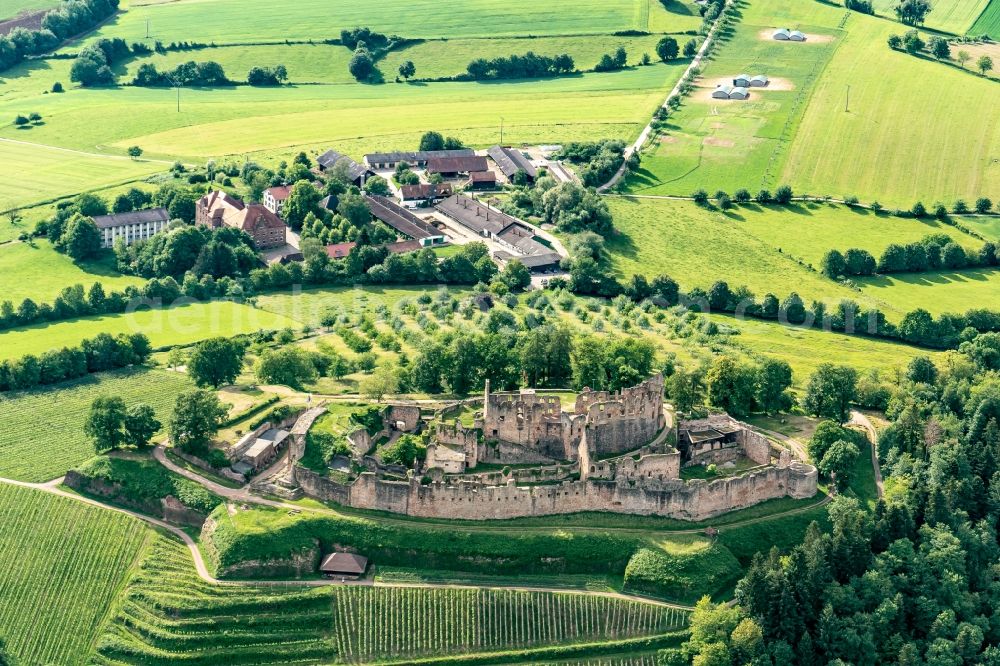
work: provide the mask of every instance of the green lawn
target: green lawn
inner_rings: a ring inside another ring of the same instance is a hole
[[[367,25],[383,33],[415,38],[446,37],[485,37],[527,35],[597,34],[625,30],[647,30],[651,23],[659,30],[681,31],[698,28],[701,22],[689,4],[670,3],[678,12],[667,12],[660,0],[581,0],[569,11],[557,4],[535,2],[531,0],[469,0],[444,12],[436,0],[382,0],[377,3],[346,2],[333,4],[319,0],[301,0],[292,5],[256,0],[219,0],[209,3],[190,0],[136,5],[97,32],[95,37],[121,37],[130,42],[145,40],[146,20],[150,21],[149,38],[165,42],[185,40],[222,43],[337,38],[341,29]]]
[[[622,233],[607,242],[616,271],[623,277],[642,272],[649,278],[661,273],[669,274],[686,290],[696,287],[709,288],[716,280],[726,280],[732,289],[746,284],[759,298],[770,291],[782,298],[796,290],[804,300],[857,298],[861,295],[830,280],[798,263],[793,257],[754,235],[743,225],[755,216],[760,216],[757,230],[766,225],[769,214],[740,208],[725,213],[707,210],[689,202],[648,199],[613,198],[609,200],[616,228]]]
[[[775,358],[785,360],[792,366],[794,385],[799,388],[804,387],[809,377],[820,363],[834,362],[851,366],[862,372],[872,369],[880,370],[884,376],[890,376],[893,369],[902,369],[916,356],[938,357],[940,353],[924,350],[906,345],[878,339],[810,329],[754,319],[739,320],[727,315],[711,315],[712,320],[724,327],[733,329],[739,333],[729,339],[729,343],[748,352],[753,356]]]
[[[1000,216],[976,216],[978,217],[964,218],[960,222],[989,240],[1000,241]]]
[[[972,202],[978,196],[1000,197],[1000,119],[996,83],[949,66],[890,50],[885,41],[890,34],[903,32],[904,26],[852,12],[845,25],[845,37],[819,81],[794,139],[780,180],[789,181],[797,191],[837,196],[856,195],[864,201],[880,200],[884,204],[909,208],[918,198],[928,204],[938,201],[949,203],[960,197]],[[934,80],[935,94],[926,95],[926,80]],[[850,86],[850,112],[844,111],[847,86]]]
[[[938,0],[933,3],[931,12],[927,16],[925,26],[929,28],[961,35],[968,33],[978,35],[985,31],[969,30],[991,2],[988,0]],[[872,3],[877,13],[896,20],[896,16],[893,10],[899,3],[895,0],[876,0]]]
[[[990,0],[989,4],[969,30],[970,35],[980,36],[984,34],[988,35],[994,39],[1000,39],[1000,1],[996,0]]]
[[[16,555],[16,561],[0,570],[0,626],[8,651],[18,664],[85,664],[109,609],[151,533],[139,520],[36,490],[0,484],[0,552]]]
[[[973,308],[989,307],[1000,299],[1000,271],[993,269],[977,269],[954,272],[935,272],[881,276],[857,281],[865,295],[894,304],[899,309],[905,311],[922,308],[936,315],[946,312],[961,313]]]
[[[5,137],[0,142],[0,162],[18,176],[5,178],[0,183],[0,211],[71,194],[106,187],[114,184],[137,180],[166,169],[167,164],[110,155],[85,154],[32,143],[48,127],[44,125],[19,132],[10,123],[4,130]],[[0,103],[12,118],[16,114],[37,110],[33,104],[26,105],[22,102]],[[53,102],[63,97],[52,95]],[[47,114],[48,109],[39,113]],[[5,92],[1,85],[0,92]]]
[[[0,359],[17,358],[26,354],[38,354],[50,349],[75,345],[102,332],[114,334],[140,332],[146,334],[154,347],[190,344],[210,337],[227,336],[269,329],[300,328],[298,322],[285,317],[228,301],[219,301],[113,315],[96,316],[19,328],[0,333]]]
[[[84,378],[29,392],[0,394],[0,477],[36,482],[57,478],[94,455],[94,448],[83,432],[83,425],[93,399],[101,395],[121,396],[128,405],[143,401],[153,406],[161,423],[167,421],[178,394],[193,386],[185,374],[136,368],[91,375]]]
[[[141,278],[121,275],[116,271],[113,255],[109,252],[99,261],[76,263],[67,256],[54,250],[48,241],[36,240],[33,245],[18,242],[0,246],[0,275],[4,275],[4,286],[0,293],[0,300],[10,300],[16,307],[24,298],[31,298],[37,303],[50,303],[66,285],[82,284],[87,289],[95,282],[102,283],[106,291],[123,289],[127,285],[142,285],[145,281]],[[0,227],[8,226],[10,221],[4,220]]]

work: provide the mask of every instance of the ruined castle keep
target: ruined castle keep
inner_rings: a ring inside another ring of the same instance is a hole
[[[350,506],[424,517],[482,520],[586,512],[608,512],[666,516],[690,520],[703,520],[778,497],[809,498],[817,492],[817,470],[812,466],[792,459],[791,451],[777,446],[745,424],[723,414],[667,426],[663,406],[663,378],[659,374],[638,385],[615,393],[585,390],[577,396],[572,411],[565,411],[558,397],[527,391],[493,394],[488,387],[482,397],[452,405],[436,414],[426,434],[427,455],[423,465],[401,476],[398,470],[381,469],[373,458],[365,456],[366,471],[342,484],[297,465],[294,479],[308,495]],[[685,468],[713,464],[732,471],[715,479],[683,478]],[[455,417],[477,407],[472,426]],[[478,462],[517,466],[476,471]],[[410,429],[413,419],[396,419],[400,431]]]
[[[477,418],[474,429],[480,431],[482,440],[500,445],[499,450],[504,451],[495,462],[533,462],[577,460],[582,456],[606,456],[636,449],[651,441],[665,425],[663,413],[663,377],[659,374],[633,387],[625,388],[618,392],[594,391],[586,388],[577,396],[573,411],[564,411],[559,396],[540,395],[533,391],[492,393],[487,381],[481,417]],[[477,454],[469,466],[487,459]]]

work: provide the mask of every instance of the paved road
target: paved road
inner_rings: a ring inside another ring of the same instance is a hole
[[[877,431],[870,419],[859,411],[853,409],[850,413],[851,417],[849,423],[864,429],[871,444],[871,458],[877,491],[878,498],[882,499],[884,495],[884,483],[878,458],[877,446],[878,438]]]
[[[671,100],[680,95],[681,86],[695,68],[699,67],[711,46],[717,34],[721,21],[717,19],[701,46],[682,76],[675,85],[662,104],[661,108],[667,108]],[[649,138],[652,133],[654,120],[652,117],[635,142],[626,148],[624,154],[625,160],[620,168],[608,182],[597,188],[598,193],[603,193],[615,185],[625,174],[629,157],[639,151]],[[725,3],[728,7],[729,0]]]

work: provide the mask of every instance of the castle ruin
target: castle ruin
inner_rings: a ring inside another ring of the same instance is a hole
[[[365,457],[363,471],[344,484],[297,465],[294,479],[308,495],[354,507],[424,517],[481,520],[587,512],[608,512],[665,516],[689,520],[703,520],[778,497],[809,498],[817,493],[817,469],[793,458],[790,451],[775,445],[747,425],[724,414],[668,425],[663,404],[663,377],[659,375],[616,393],[585,390],[577,396],[572,411],[565,410],[558,396],[527,391],[493,394],[488,387],[482,397],[448,406],[432,418],[424,435],[427,446],[426,460],[401,476],[398,469],[381,468],[374,458]],[[694,478],[684,470],[709,464],[723,468],[723,473],[712,479]],[[420,429],[412,417],[388,424]],[[456,417],[476,408],[471,427]],[[483,462],[494,465],[477,472]]]

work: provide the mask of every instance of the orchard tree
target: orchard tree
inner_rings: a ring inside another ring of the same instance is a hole
[[[217,388],[234,382],[242,370],[245,352],[245,345],[240,341],[229,338],[218,337],[203,341],[196,346],[186,364],[188,373],[194,380],[197,386]]]
[[[665,36],[658,41],[656,49],[657,56],[664,62],[678,58],[679,49],[678,42],[673,37]]]
[[[297,347],[285,347],[275,350],[268,350],[263,353],[258,360],[255,372],[259,381],[266,383],[284,385],[296,388],[315,380],[317,376],[316,368],[308,351]]]
[[[963,50],[959,50],[957,53],[956,58],[962,68],[964,69],[966,64],[971,58],[970,52]]]
[[[379,403],[384,396],[397,393],[399,390],[399,376],[395,369],[389,365],[384,364],[377,367],[373,373],[364,377],[359,383],[359,390],[362,395]]]
[[[128,408],[126,412],[123,426],[125,443],[140,448],[147,446],[152,438],[162,425],[156,418],[154,410],[149,404],[139,403]]]
[[[96,453],[102,453],[120,448],[126,442],[126,436],[123,430],[126,418],[126,408],[123,398],[116,396],[99,396],[92,402],[89,414],[84,424],[84,432],[93,443]]]
[[[993,69],[994,65],[993,61],[991,57],[986,55],[983,55],[977,60],[976,65],[981,74],[985,76],[987,73]]]
[[[212,391],[199,389],[179,394],[168,427],[170,439],[173,445],[188,453],[196,453],[203,452],[221,425],[227,414],[227,408],[221,404],[217,395]]]

